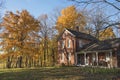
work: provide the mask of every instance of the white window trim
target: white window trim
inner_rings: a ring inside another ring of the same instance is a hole
[[[71,58],[71,53],[68,53],[68,59],[70,62]]]
[[[62,41],[62,48],[66,47],[65,46],[65,41]]]
[[[70,48],[71,47],[70,43],[71,45],[71,40],[69,39],[67,43],[67,47]]]
[[[80,39],[79,41],[79,47],[81,48],[83,45],[82,41]]]
[[[61,56],[61,61],[64,62],[64,53],[62,53]]]
[[[106,61],[110,61],[110,54],[108,52],[106,55]]]

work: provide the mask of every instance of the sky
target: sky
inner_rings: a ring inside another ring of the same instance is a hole
[[[5,14],[6,11],[13,11],[14,12],[18,10],[19,11],[23,10],[24,9],[28,10],[30,13],[31,14],[36,17],[36,18],[42,14],[51,14],[54,10],[54,9],[58,8],[62,9],[60,8],[64,8],[70,5],[72,5],[72,2],[70,2],[66,0],[6,0],[5,4],[5,8],[3,13]]]
[[[25,9],[30,12],[30,14],[34,16],[36,18],[37,18],[41,15],[44,14],[48,14],[49,15],[53,13],[56,8],[61,9],[71,5],[73,5],[75,4],[67,0],[5,0],[5,7],[3,11],[3,16],[7,10],[8,11],[16,12],[17,10],[20,11],[24,9]],[[105,10],[110,9],[109,11],[111,12],[108,12],[109,14],[115,12],[114,10],[113,12],[114,8],[112,11],[112,8],[108,8]]]

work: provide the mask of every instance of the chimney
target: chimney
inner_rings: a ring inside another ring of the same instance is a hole
[[[75,30],[79,32],[79,26],[77,26],[76,25]]]

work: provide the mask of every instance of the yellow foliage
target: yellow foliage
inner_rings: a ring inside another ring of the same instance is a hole
[[[115,35],[112,28],[107,28],[107,29],[100,32],[99,35],[99,40],[103,40],[108,39],[115,38]]]
[[[6,32],[2,34],[4,34],[3,37],[4,35],[3,40],[3,50],[8,52],[8,53],[12,52],[11,53],[19,54],[20,55],[24,53],[32,53],[32,54],[34,53],[30,51],[33,50],[34,47],[30,44],[36,43],[35,36],[32,35],[36,33],[34,32],[36,32],[40,29],[39,25],[39,21],[34,18],[34,17],[30,15],[28,11],[24,10],[20,11],[22,12],[17,11],[17,13],[9,12],[5,15],[3,19],[2,25],[4,28],[4,32]]]
[[[85,18],[81,13],[77,12],[76,8],[74,7],[76,6],[70,6],[66,8],[61,11],[61,16],[59,16],[56,24],[56,29],[57,29],[59,33],[65,28],[69,28],[74,29],[76,25],[77,26],[80,26],[80,29],[84,29],[82,28],[84,27],[86,23]]]

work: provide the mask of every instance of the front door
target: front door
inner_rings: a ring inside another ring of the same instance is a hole
[[[84,54],[77,54],[77,64],[84,65]]]

